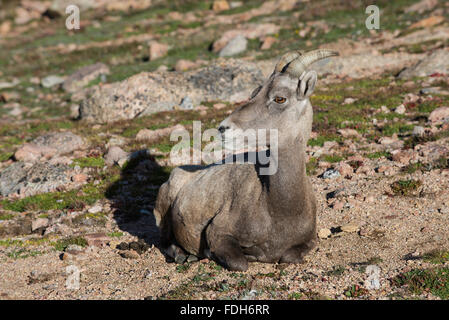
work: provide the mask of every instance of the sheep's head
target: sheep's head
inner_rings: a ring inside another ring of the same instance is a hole
[[[289,138],[300,136],[304,143],[308,140],[311,130],[313,113],[309,98],[313,91],[317,80],[317,75],[315,71],[307,71],[308,66],[317,61],[325,58],[338,55],[337,52],[323,49],[319,49],[303,54],[297,51],[289,52],[282,56],[273,73],[262,86],[255,89],[248,102],[238,108],[220,124],[219,129],[225,144],[235,143],[234,139],[243,131],[264,129],[268,131],[274,129],[278,130],[279,142]]]

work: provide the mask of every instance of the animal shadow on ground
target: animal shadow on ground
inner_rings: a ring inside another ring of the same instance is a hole
[[[157,164],[154,157],[147,150],[135,151],[132,157],[123,167],[121,171],[120,178],[111,185],[106,191],[106,197],[111,200],[114,211],[114,218],[119,228],[144,241],[149,245],[153,245],[159,248],[159,230],[156,223],[153,211],[159,188],[169,177],[171,168],[161,166]]]

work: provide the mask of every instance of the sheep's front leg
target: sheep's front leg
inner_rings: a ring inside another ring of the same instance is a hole
[[[215,258],[219,264],[223,265],[227,269],[234,271],[246,271],[248,268],[248,262],[244,255],[240,246],[237,240],[229,235],[220,235],[214,234],[212,237],[208,238],[209,248],[213,258]]]
[[[282,256],[279,261],[279,263],[289,263],[296,264],[303,263],[303,257],[312,249],[316,246],[316,241],[315,239],[311,239],[305,243],[298,245],[292,247],[286,250]]]

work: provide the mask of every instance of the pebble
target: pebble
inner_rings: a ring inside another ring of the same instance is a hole
[[[323,179],[331,179],[339,177],[340,175],[339,171],[338,171],[334,169],[329,169],[325,171],[322,176]]]
[[[318,233],[318,237],[322,239],[324,239],[328,238],[331,234],[331,230],[327,228],[321,228]]]
[[[100,205],[96,205],[92,207],[88,210],[89,213],[94,214],[101,212],[103,209],[104,208]]]
[[[402,104],[400,105],[397,107],[396,107],[394,111],[395,111],[395,113],[403,115],[401,114],[405,114],[406,110],[406,107]]]
[[[138,253],[133,250],[125,250],[120,252],[120,256],[127,259],[139,259],[140,257]]]
[[[425,128],[421,126],[414,126],[412,134],[415,136],[423,136],[425,133]]]
[[[237,35],[229,41],[227,45],[222,49],[220,50],[219,55],[220,57],[233,56],[234,56],[245,51],[247,47],[248,40],[243,36],[241,35]]]
[[[55,86],[58,85],[62,85],[60,84],[64,83],[64,78],[55,75],[51,75],[46,77],[41,80],[41,85],[46,88],[50,88]]]
[[[357,232],[359,229],[360,228],[356,225],[352,223],[351,223],[341,226],[341,230],[344,232],[350,233]]]

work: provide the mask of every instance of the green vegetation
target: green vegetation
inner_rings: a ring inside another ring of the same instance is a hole
[[[328,276],[339,276],[343,274],[346,270],[344,266],[338,265],[340,266],[335,266],[330,270],[325,273],[327,277]]]
[[[307,163],[306,165],[306,169],[307,175],[313,175],[315,174],[318,167],[318,162],[317,158],[311,157]]]
[[[336,163],[341,161],[345,159],[344,158],[340,156],[336,155],[332,155],[326,154],[320,157],[324,161],[332,163]]]
[[[391,188],[395,196],[396,195],[400,195],[405,196],[410,195],[419,188],[422,184],[423,183],[419,180],[415,180],[409,179],[411,180],[400,180],[396,181],[390,185]]]
[[[303,296],[303,294],[299,292],[293,292],[294,293],[290,293],[288,296],[288,299],[291,300],[300,300]]]
[[[75,159],[71,165],[73,167],[78,166],[82,168],[90,167],[103,168],[105,165],[104,159],[101,157],[85,157],[87,158],[83,158]]]
[[[0,221],[10,220],[14,218],[14,215],[12,214],[8,214],[1,212],[0,213]]]
[[[7,253],[7,255],[9,258],[16,259],[25,259],[29,257],[32,257],[43,254],[43,252],[34,250],[30,250],[23,248],[18,248],[20,249],[15,249],[11,252]]]
[[[80,237],[71,237],[63,239],[61,239],[53,243],[52,244],[57,251],[64,251],[68,246],[73,245],[77,245],[82,247],[86,247],[88,243],[86,239],[82,237],[78,236]]]
[[[449,261],[449,251],[437,249],[432,251],[425,253],[422,257],[424,261],[429,262],[435,264],[443,264]]]
[[[101,185],[97,186],[92,184],[84,186],[80,191],[75,190],[64,192],[45,193],[16,200],[10,200],[6,199],[0,201],[0,204],[4,209],[18,212],[33,211],[37,211],[41,210],[45,211],[52,210],[78,210],[83,208],[87,205],[91,205],[99,199],[103,198],[104,196]]]
[[[375,152],[368,154],[364,155],[368,158],[371,159],[377,159],[383,157],[387,158],[387,159],[391,157],[391,156],[390,152],[384,151],[378,151],[380,152]]]
[[[122,232],[113,232],[109,233],[106,235],[112,238],[119,238],[123,236],[125,234]]]
[[[412,294],[419,295],[429,292],[442,299],[449,299],[449,268],[446,268],[425,269],[414,269],[408,272],[403,273],[397,276],[392,280],[392,284],[398,287],[406,287]]]
[[[356,298],[364,296],[368,294],[369,293],[368,290],[358,285],[353,285],[349,287],[344,291],[344,295],[350,298]]]
[[[191,265],[188,263],[184,263],[186,264],[177,265],[176,267],[176,271],[179,273],[184,273],[188,271],[190,269]]]

